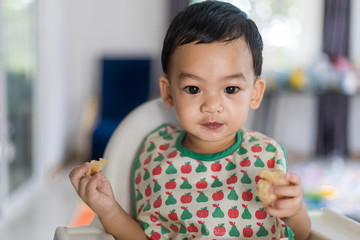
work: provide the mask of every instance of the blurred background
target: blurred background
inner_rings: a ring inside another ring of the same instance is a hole
[[[157,81],[162,72],[160,58],[163,39],[171,19],[187,5],[199,1],[173,0],[105,0],[99,1],[71,0],[0,0],[0,233],[1,239],[52,239],[56,226],[73,226],[86,223],[91,213],[79,200],[67,177],[71,168],[86,161],[101,157],[107,142],[117,125],[127,113],[142,102],[159,96]],[[327,207],[359,221],[360,217],[360,141],[357,135],[360,134],[360,44],[360,0],[234,0],[230,1],[247,13],[257,24],[264,40],[264,54],[263,77],[267,79],[268,86],[264,101],[260,109],[250,114],[246,127],[263,132],[281,142],[287,151],[291,170],[302,176],[308,209]]]

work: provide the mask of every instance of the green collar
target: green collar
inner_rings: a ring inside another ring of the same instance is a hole
[[[182,145],[182,142],[187,132],[184,129],[178,137],[176,142],[176,146],[177,150],[181,153],[181,156],[184,156],[203,161],[213,161],[218,160],[230,155],[236,151],[240,146],[242,142],[242,137],[243,139],[242,133],[239,129],[237,132],[237,138],[235,143],[229,148],[221,152],[214,154],[201,154],[193,152],[189,150]]]

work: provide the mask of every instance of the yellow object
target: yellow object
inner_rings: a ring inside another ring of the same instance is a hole
[[[304,90],[307,86],[308,81],[306,76],[304,72],[301,68],[297,68],[292,74],[289,79],[289,85],[292,89],[297,90]]]

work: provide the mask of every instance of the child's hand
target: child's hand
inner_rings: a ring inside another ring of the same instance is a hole
[[[77,167],[72,170],[69,176],[71,182],[81,199],[99,216],[104,216],[110,213],[116,207],[116,203],[112,188],[108,181],[101,173],[97,173],[92,176],[85,177],[85,174],[91,167],[89,163],[86,163]]]
[[[300,176],[294,173],[289,172],[284,175],[286,179],[291,183],[287,186],[272,186],[270,189],[271,192],[282,197],[274,201],[270,204],[265,206],[266,209],[270,215],[283,218],[290,217],[297,215],[301,211],[303,204],[303,189]]]

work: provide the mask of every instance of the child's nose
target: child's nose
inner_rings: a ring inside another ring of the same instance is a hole
[[[223,105],[219,97],[213,96],[208,96],[210,97],[206,97],[206,98],[201,106],[201,112],[206,113],[214,114],[215,113],[220,113],[224,111]]]

